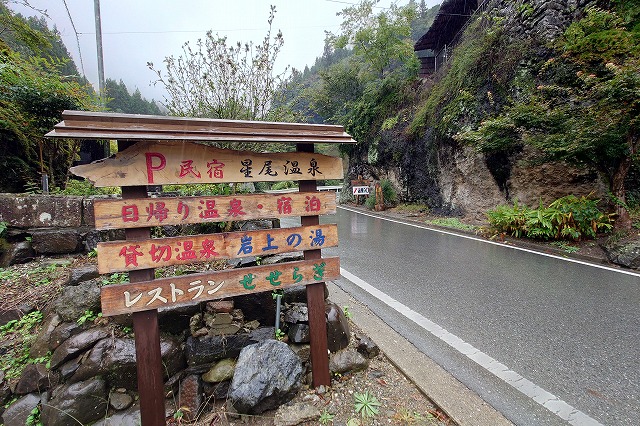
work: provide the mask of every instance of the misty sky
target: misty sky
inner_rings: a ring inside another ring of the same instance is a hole
[[[179,55],[182,51],[181,47],[187,40],[193,44],[209,30],[222,36],[228,36],[228,42],[253,42],[258,45],[266,34],[268,27],[267,21],[271,4],[275,5],[277,11],[273,26],[274,34],[282,30],[285,42],[276,67],[280,72],[288,65],[298,69],[313,65],[316,57],[322,54],[324,43],[324,30],[339,32],[341,18],[335,14],[349,5],[351,0],[181,0],[100,0],[105,71],[106,78],[124,81],[131,92],[138,87],[145,98],[163,101],[163,91],[160,86],[153,86],[154,73],[146,67],[146,62],[153,62],[158,68],[166,56]],[[79,36],[80,48],[85,75],[97,89],[97,64],[94,11],[94,0],[65,0]],[[81,72],[80,58],[76,37],[63,0],[30,0],[31,6],[48,11],[50,28],[55,24]],[[9,4],[11,8],[25,15],[36,15],[35,11]],[[378,6],[388,6],[392,0],[382,0]],[[427,0],[429,8],[442,0]],[[401,0],[397,4],[406,4],[408,0]]]

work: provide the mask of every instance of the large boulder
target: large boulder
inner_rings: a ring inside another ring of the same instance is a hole
[[[65,227],[76,228],[81,226],[82,210],[82,197],[43,195],[38,195],[16,196],[16,194],[0,194],[0,221],[7,222],[11,227],[27,228],[35,226],[50,227]]]
[[[240,354],[229,392],[229,398],[237,412],[244,414],[258,414],[277,407],[291,400],[297,393],[301,387],[301,381],[303,369],[300,359],[285,343],[274,340],[268,340],[263,342],[245,347]]]
[[[1,419],[4,426],[24,426],[33,409],[35,409],[40,404],[41,398],[36,394],[29,394],[17,400],[6,409],[2,415]]]
[[[327,338],[328,348],[331,353],[336,352],[348,346],[350,339],[350,330],[349,323],[342,309],[334,303],[328,302],[325,308],[325,312],[327,324]]]
[[[89,424],[98,420],[104,417],[107,411],[108,405],[108,394],[105,381],[100,378],[94,378],[85,381],[62,386],[54,390],[52,398],[43,407],[41,413],[41,420],[44,426],[75,426],[79,424]]]
[[[93,424],[93,426],[141,426],[141,417],[140,410],[139,406],[135,405],[125,411],[119,412],[107,418],[101,420]]]
[[[44,391],[58,384],[58,379],[57,375],[53,373],[43,364],[28,364],[24,369],[17,384],[16,385],[14,391],[15,394],[22,395],[34,392],[42,393]]]
[[[37,358],[45,356],[50,349],[49,342],[52,334],[55,329],[61,322],[60,316],[54,313],[46,317],[38,334],[30,349],[30,356],[33,358]]]
[[[8,249],[4,252],[0,258],[0,267],[4,267],[19,264],[25,263],[31,260],[36,256],[30,242],[27,241],[17,242],[18,243],[9,244]]]
[[[273,327],[256,329],[250,333],[243,333],[226,336],[213,336],[195,337],[191,336],[187,339],[185,351],[188,365],[191,367],[212,363],[225,358],[236,358],[244,347],[268,339],[273,338],[275,331]]]
[[[105,328],[92,328],[71,337],[56,348],[51,357],[51,368],[55,368],[75,356],[80,352],[89,348],[99,341],[110,335],[110,331]]]
[[[38,254],[44,254],[48,255],[55,254],[64,254],[78,252],[81,238],[79,232],[75,229],[66,229],[43,229],[31,230],[32,239],[31,244],[34,250]]]
[[[93,347],[84,361],[72,376],[69,382],[77,382],[99,375],[105,377],[111,387],[121,387],[132,390],[137,390],[137,375],[135,341],[131,338],[107,338],[100,341]],[[164,376],[171,376],[184,367],[184,358],[179,344],[172,339],[162,338],[160,342]]]
[[[613,263],[632,269],[640,269],[640,240],[637,240],[603,247],[609,260]]]
[[[55,311],[59,314],[63,321],[75,322],[79,318],[88,310],[98,312],[100,308],[100,284],[98,278],[80,283],[76,286],[65,287],[53,306]]]

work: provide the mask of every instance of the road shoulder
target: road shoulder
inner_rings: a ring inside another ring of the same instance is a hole
[[[411,343],[401,336],[365,306],[357,301],[334,283],[330,283],[328,287],[330,294],[329,298],[340,306],[349,306],[349,310],[353,315],[351,319],[367,335],[375,342],[396,367],[401,371],[431,400],[460,426],[473,425],[487,425],[502,426],[513,425],[510,421],[456,379],[428,357],[416,349]]]

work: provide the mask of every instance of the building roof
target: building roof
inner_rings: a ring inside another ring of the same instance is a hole
[[[423,35],[414,46],[414,51],[429,50],[439,51],[444,45],[449,44],[454,39],[458,32],[468,20],[470,16],[478,7],[478,0],[444,0],[442,3],[433,23],[425,35]]]

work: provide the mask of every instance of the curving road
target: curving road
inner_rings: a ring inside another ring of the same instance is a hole
[[[620,425],[638,424],[640,413],[640,276],[515,249],[502,245],[375,217],[340,208],[337,215],[323,218],[324,223],[338,222],[340,248],[324,250],[324,255],[340,255],[343,277],[337,284],[366,304],[397,331],[517,425],[591,424]]]

